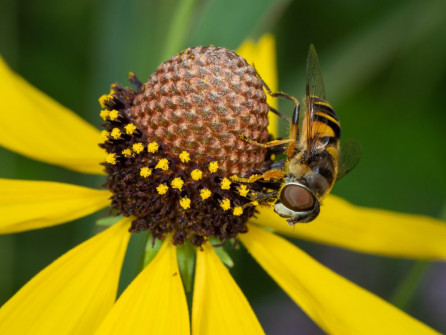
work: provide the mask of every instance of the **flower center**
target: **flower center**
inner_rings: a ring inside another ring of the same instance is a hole
[[[239,177],[245,178],[269,170],[271,163],[270,154],[264,147],[254,144],[267,142],[268,108],[261,81],[254,70],[244,59],[227,49],[212,47],[199,47],[185,50],[159,66],[143,86],[132,72],[129,77],[136,90],[113,84],[110,93],[99,98],[102,106],[101,117],[105,120],[102,146],[107,152],[105,168],[108,175],[106,185],[112,193],[112,207],[124,216],[134,216],[130,232],[149,230],[155,238],[162,239],[169,233],[173,233],[173,244],[181,244],[188,238],[196,245],[200,245],[211,235],[223,241],[247,231],[246,222],[255,212],[255,202],[251,201],[250,193],[265,191],[265,186],[260,182],[243,183]]]

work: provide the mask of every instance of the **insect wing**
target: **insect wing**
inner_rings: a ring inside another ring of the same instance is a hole
[[[318,143],[318,136],[313,134],[319,134],[318,127],[322,124],[319,122],[315,125],[314,119],[315,109],[315,101],[320,99],[325,100],[325,90],[317,54],[313,44],[311,44],[308,52],[306,74],[306,99],[305,120],[307,148],[310,152],[318,151],[327,144],[322,143]]]
[[[337,180],[341,179],[344,176],[352,170],[359,162],[361,154],[361,147],[359,143],[354,140],[351,139],[344,141],[341,145],[340,155],[338,169]]]
[[[307,97],[317,97],[325,100],[325,90],[322,76],[319,63],[317,54],[315,48],[313,44],[311,44],[309,50],[307,58],[306,79],[306,93]]]

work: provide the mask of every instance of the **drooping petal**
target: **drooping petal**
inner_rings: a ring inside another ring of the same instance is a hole
[[[211,334],[215,335],[222,334],[265,334],[248,302],[240,289],[232,278],[227,269],[222,263],[209,244],[205,244],[202,251],[197,250],[197,260],[195,277],[192,318],[192,334],[196,335],[201,334]]]
[[[104,153],[98,146],[100,139],[100,132],[71,111],[61,105],[34,87],[8,68],[4,61],[0,56],[0,98],[2,102],[1,117],[0,145],[31,158],[86,173],[102,174],[103,167],[98,164],[104,160]]]
[[[361,252],[386,256],[429,260],[446,259],[446,223],[426,216],[405,214],[384,210],[368,208],[353,205],[338,197],[330,195],[323,203],[319,217],[314,221],[307,224],[297,224],[291,228],[284,219],[280,217],[270,208],[259,208],[260,213],[252,222],[271,228],[276,231],[286,235],[349,249]]]
[[[251,40],[247,40],[237,49],[236,53],[245,58],[249,64],[254,65],[263,80],[273,92],[278,92],[278,78],[277,71],[276,50],[275,37],[271,34],[264,34],[257,43]],[[277,135],[278,120],[275,114],[270,113],[268,117],[270,124],[268,130],[275,135]],[[277,109],[277,99],[273,98],[267,94],[267,101],[269,105]]]
[[[432,329],[376,296],[330,270],[284,239],[277,236],[260,228],[250,225],[248,233],[239,235],[243,243],[256,260],[268,273],[307,314],[328,334],[350,334],[354,335],[367,334],[439,334]]]
[[[92,189],[73,185],[54,182],[38,181],[31,181],[0,179],[0,234],[13,233],[45,227],[51,226],[74,220],[92,213],[106,206],[110,203],[109,199],[111,195],[109,191]]]
[[[128,230],[129,224],[128,219],[124,219],[110,228],[83,243],[66,253],[38,274],[11,298],[0,310],[0,334],[33,334],[92,334],[106,314],[113,306],[116,296],[121,267],[129,236]]]
[[[120,297],[112,310],[101,325],[96,334],[130,334],[134,335],[145,334],[190,334],[189,317],[186,299],[177,263],[176,248],[170,241],[166,240],[157,255],[129,286]]]

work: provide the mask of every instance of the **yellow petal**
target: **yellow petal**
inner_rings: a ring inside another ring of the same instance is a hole
[[[304,252],[282,238],[255,226],[249,225],[249,233],[239,235],[242,241],[252,255],[268,273],[305,312],[328,334],[350,334],[354,335],[369,334],[439,334],[432,329],[376,296],[342,277],[316,261]]]
[[[264,34],[257,43],[251,40],[247,40],[240,46],[236,52],[241,56],[245,58],[249,64],[254,65],[257,71],[273,93],[278,91],[278,78],[277,71],[276,50],[275,37],[271,34]],[[277,117],[274,113],[269,113],[269,131],[275,135],[277,135],[278,121]],[[273,98],[267,94],[267,103],[271,106],[277,109],[277,99]]]
[[[167,239],[154,259],[136,278],[123,293],[112,310],[107,316],[96,334],[130,334],[134,335],[145,334],[190,334],[189,317],[186,299],[177,263],[176,248]]]
[[[266,226],[286,235],[354,250],[361,252],[387,256],[429,260],[446,259],[446,223],[426,216],[405,214],[389,211],[355,206],[336,196],[330,195],[323,203],[319,217],[314,221],[307,224],[298,224],[294,227],[290,227],[285,220],[277,215],[271,208],[259,208],[260,214],[252,221],[258,224]]]
[[[116,296],[121,267],[129,236],[128,229],[128,219],[124,219],[112,227],[79,245],[62,256],[38,274],[10,299],[0,310],[0,334],[33,334],[91,334],[114,304]]]
[[[101,174],[103,169],[99,164],[103,159],[105,153],[97,146],[100,141],[100,132],[71,111],[59,104],[31,85],[22,78],[10,70],[2,58],[0,56],[0,98],[2,102],[1,117],[0,145],[29,157],[45,162],[66,167],[81,172]]]
[[[73,185],[53,182],[16,180],[0,179],[0,234],[13,233],[61,224],[90,214],[106,206],[110,203],[109,199],[111,195],[109,191],[92,189]]]
[[[257,319],[248,302],[240,289],[232,278],[227,269],[222,263],[209,244],[205,244],[202,251],[197,250],[197,259],[194,289],[192,319],[192,334],[196,335],[201,334],[211,334],[215,335],[222,334],[229,334],[233,335],[240,334],[264,334],[264,333]]]

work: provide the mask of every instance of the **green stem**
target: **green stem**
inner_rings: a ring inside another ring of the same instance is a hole
[[[167,36],[166,41],[162,55],[164,61],[181,50],[188,31],[189,20],[196,0],[180,0],[178,4],[176,12],[173,16],[169,27]]]
[[[393,304],[403,310],[404,310],[409,306],[418,286],[422,279],[429,265],[429,262],[421,261],[417,261],[412,267],[409,272],[406,276],[400,283],[394,292],[391,301]]]

